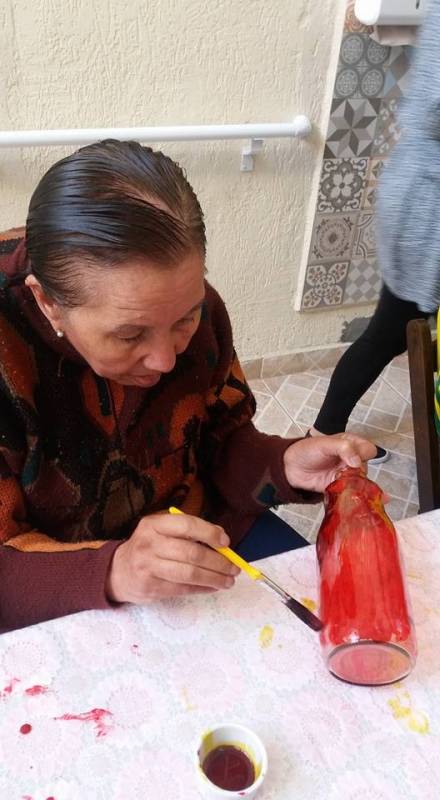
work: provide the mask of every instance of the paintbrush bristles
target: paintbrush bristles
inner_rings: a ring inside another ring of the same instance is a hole
[[[323,628],[323,622],[305,606],[291,597],[285,604],[292,612],[306,624],[315,631],[318,632]]]

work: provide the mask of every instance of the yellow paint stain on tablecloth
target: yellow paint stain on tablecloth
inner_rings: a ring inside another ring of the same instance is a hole
[[[417,582],[421,582],[423,579],[423,577],[417,573],[416,572],[408,571],[407,570],[406,574],[409,579]]]
[[[305,597],[302,597],[301,600],[302,604],[307,607],[310,611],[314,612],[317,608],[317,603],[313,600],[309,598]]]
[[[259,635],[259,639],[260,647],[263,649],[269,648],[272,643],[274,632],[273,628],[269,625],[265,625],[261,630]]]
[[[182,687],[181,692],[182,699],[184,704],[185,711],[191,712],[190,711],[196,710],[196,706],[192,705],[190,702],[188,695],[188,691],[186,687]]]
[[[412,702],[408,692],[404,692],[400,697],[398,695],[387,702],[392,712],[393,716],[396,720],[403,720],[411,731],[424,735],[430,733],[430,727],[429,720],[426,714],[412,708]]]

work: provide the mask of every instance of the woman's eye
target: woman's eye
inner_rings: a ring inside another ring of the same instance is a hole
[[[185,325],[193,323],[195,319],[193,315],[192,317],[185,318],[181,320],[176,324],[178,325]]]
[[[143,335],[143,332],[141,332],[131,337],[117,337],[121,340],[120,341],[132,343],[137,341],[141,339]]]

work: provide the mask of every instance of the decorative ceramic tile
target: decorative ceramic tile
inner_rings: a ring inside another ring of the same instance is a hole
[[[359,86],[359,73],[355,68],[343,67],[338,70],[335,86],[334,97],[347,98],[357,95]]]
[[[332,104],[329,128],[324,155],[325,158],[340,157],[344,158],[363,157],[369,156],[371,151],[376,128],[377,118],[381,102],[379,98],[369,99],[333,99]]]
[[[383,158],[370,158],[369,161],[368,170],[365,189],[364,191],[362,204],[364,208],[372,209],[375,205],[376,193],[379,179],[383,169],[385,162]]]
[[[338,70],[335,86],[334,97],[346,98],[382,97],[385,81],[385,73],[383,69],[379,68],[357,67],[343,67]]]
[[[334,96],[344,98],[353,97],[358,98],[382,97],[385,81],[385,72],[383,66],[389,56],[389,48],[384,48],[373,43],[367,34],[348,34],[343,37],[340,55],[340,65],[336,79]]]
[[[368,168],[368,158],[360,159],[324,159],[319,190],[317,209],[319,213],[344,212],[357,210],[361,207]]]
[[[371,152],[372,156],[387,156],[400,137],[400,129],[396,117],[398,101],[395,97],[388,100],[382,100],[380,106],[374,140]]]
[[[340,53],[340,63],[347,66],[381,67],[385,65],[390,55],[390,47],[384,46],[377,43],[370,38],[368,34],[362,33],[350,33],[343,36]]]
[[[328,306],[332,306],[341,305],[343,298],[345,285],[348,269],[348,262],[337,262],[332,264],[321,264],[309,265],[307,269],[303,298],[302,299],[302,307],[309,309]]]
[[[411,61],[411,54],[412,48],[396,46],[391,49],[391,54],[387,66],[383,95],[384,99],[390,100],[391,98],[399,99],[406,93],[410,76],[409,70]]]
[[[369,212],[362,212],[358,218],[354,238],[352,252],[353,258],[373,258],[376,254],[375,221],[374,213]]]
[[[382,281],[377,266],[376,259],[353,259],[350,265],[346,281],[343,302],[345,304],[351,304],[370,303],[376,301],[379,297]]]
[[[398,101],[407,91],[413,47],[386,47],[371,39],[372,28],[362,25],[354,14],[355,0],[348,0],[326,143],[307,270],[301,305],[302,310],[374,302],[379,297],[381,282],[376,261],[376,248],[373,215],[378,184],[385,160],[400,135],[396,114]]]
[[[380,44],[376,42],[368,36],[368,41],[366,47],[365,57],[368,64],[374,66],[385,65],[389,59],[392,48]]]
[[[383,69],[377,67],[375,68],[369,68],[362,74],[360,74],[359,96],[364,97],[378,97],[382,96],[385,80],[385,74]]]
[[[350,259],[353,237],[358,214],[335,214],[326,215],[316,215],[310,251],[309,261],[314,263],[324,261],[337,261]]]
[[[365,63],[365,54],[367,41],[370,37],[368,35],[360,33],[350,33],[343,36],[340,51],[340,62],[345,65],[349,66],[353,66],[361,63]]]
[[[371,33],[373,29],[371,26],[367,26],[361,23],[357,18],[354,11],[355,0],[349,0],[347,7],[344,25],[344,30],[348,32],[357,33]]]

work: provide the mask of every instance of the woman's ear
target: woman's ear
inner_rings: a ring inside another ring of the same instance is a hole
[[[58,332],[62,327],[62,318],[60,306],[52,298],[47,295],[38,280],[34,275],[28,275],[25,280],[25,285],[30,289],[39,308],[44,315],[49,321],[55,332]]]

